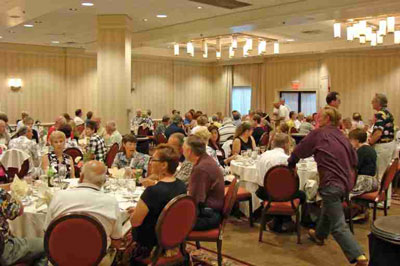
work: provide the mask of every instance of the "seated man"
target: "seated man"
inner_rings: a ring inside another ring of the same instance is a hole
[[[34,141],[32,139],[33,134],[32,132],[32,128],[26,126],[22,126],[17,132],[14,137],[9,143],[9,149],[16,149],[21,150],[25,152],[29,155],[30,155],[35,166],[39,166],[40,162],[40,152],[38,144]]]
[[[272,142],[272,150],[267,151],[262,154],[260,159],[257,163],[258,179],[258,183],[259,187],[255,194],[262,200],[268,200],[268,195],[265,190],[264,185],[264,179],[267,172],[273,167],[279,165],[288,165],[287,161],[289,157],[288,152],[289,154],[290,143],[288,135],[283,133],[277,133],[274,138]],[[272,222],[268,223],[268,227],[273,231],[280,232],[287,231],[289,226],[283,226],[284,223],[291,222],[291,216],[275,216]],[[295,196],[302,201],[304,201],[306,197],[304,191],[298,191],[298,195]]]
[[[88,161],[83,167],[78,187],[74,189],[58,191],[54,196],[49,206],[44,227],[45,231],[53,219],[61,215],[72,212],[84,212],[97,218],[103,226],[108,238],[108,245],[118,246],[119,242],[122,237],[122,224],[123,222],[121,217],[118,203],[115,198],[100,191],[106,180],[106,167],[102,162],[96,161]]]
[[[183,128],[182,129],[183,121],[180,115],[174,115],[172,118],[172,123],[166,128],[165,133],[166,138],[168,139],[172,134],[177,133],[181,133],[185,135],[185,132]]]
[[[224,203],[224,180],[222,171],[217,165],[216,161],[206,153],[206,145],[198,136],[192,135],[187,138],[183,147],[183,153],[186,159],[193,163],[193,169],[189,179],[188,194],[194,198],[199,210],[197,220],[193,230],[208,230],[213,228],[217,228],[221,220],[221,213]]]
[[[97,125],[95,121],[88,121],[86,124],[86,128],[85,130],[86,136],[90,138],[88,146],[86,147],[86,151],[91,153],[92,154],[92,158],[90,159],[94,159],[99,161],[104,162],[106,155],[106,148],[105,144],[104,139],[97,134]]]
[[[106,133],[104,137],[104,140],[107,148],[109,148],[115,143],[117,143],[120,147],[121,145],[122,140],[122,136],[120,133],[117,129],[116,122],[114,121],[108,121],[106,124]]]
[[[42,238],[17,238],[10,235],[7,219],[12,220],[23,214],[23,205],[15,199],[8,193],[4,189],[0,188],[0,233],[4,239],[4,249],[3,254],[0,254],[0,265],[12,265],[25,262],[33,262],[33,265],[47,265],[47,260],[44,249]]]

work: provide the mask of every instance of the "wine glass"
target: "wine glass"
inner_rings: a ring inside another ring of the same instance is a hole
[[[67,170],[66,165],[62,164],[59,164],[58,167],[58,173],[59,183],[61,190],[63,187],[63,180],[66,178],[67,174]]]
[[[129,193],[130,197],[133,203],[134,201],[134,193],[136,189],[136,181],[133,179],[130,179],[126,180],[126,186]]]

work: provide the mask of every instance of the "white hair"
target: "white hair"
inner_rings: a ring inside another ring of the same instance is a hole
[[[107,169],[103,164],[104,168],[104,172],[102,174],[98,174],[95,170],[98,165],[94,162],[93,161],[86,163],[82,168],[83,178],[83,182],[85,183],[89,183],[98,186],[100,189],[106,181],[106,177]]]
[[[108,121],[106,125],[113,129],[114,131],[116,128],[116,122],[114,121]]]

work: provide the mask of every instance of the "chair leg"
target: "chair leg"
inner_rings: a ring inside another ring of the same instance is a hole
[[[196,248],[199,249],[201,248],[200,243],[199,241],[196,241]]]
[[[384,215],[387,216],[387,208],[388,210],[387,204],[387,200],[385,200],[384,203]]]
[[[352,209],[350,204],[348,204],[347,210],[348,208],[349,224],[350,230],[352,233],[353,235],[354,233],[353,221],[352,216]]]
[[[250,197],[249,200],[249,218],[250,226],[253,227],[253,210],[252,201],[252,197]]]
[[[267,209],[263,208],[262,213],[260,226],[259,237],[259,242],[262,242],[262,238],[264,229],[266,225],[266,210]]]
[[[296,224],[297,240],[297,244],[301,244],[301,235],[300,220],[300,213],[299,209],[297,209],[296,214]]]
[[[217,245],[218,259],[218,266],[222,266],[222,240],[218,239],[217,241]]]
[[[376,201],[375,203],[374,201],[374,205],[373,209],[374,207],[373,212],[373,221],[377,220],[376,219],[377,205]]]

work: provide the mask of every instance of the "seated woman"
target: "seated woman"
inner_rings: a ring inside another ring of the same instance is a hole
[[[261,123],[262,119],[260,115],[256,114],[253,117],[254,127],[252,135],[255,141],[256,145],[258,144],[263,134],[266,132],[264,127]]]
[[[377,155],[375,149],[370,146],[367,142],[367,133],[363,130],[358,128],[350,131],[349,136],[350,141],[353,146],[357,151],[358,160],[358,164],[357,168],[358,172],[357,182],[354,187],[350,194],[350,198],[351,197],[357,196],[367,192],[372,192],[378,190],[379,186],[378,180],[376,176],[376,165]]]
[[[218,127],[217,127],[213,125],[208,127],[208,130],[211,134],[211,136],[208,143],[208,147],[210,147],[206,149],[211,149],[215,151],[218,160],[221,166],[229,165],[230,161],[234,159],[237,156],[230,156],[226,154],[219,142],[219,138],[220,138]]]
[[[285,122],[287,123],[285,124],[287,124],[289,128],[289,132],[291,132],[292,128],[295,128],[297,132],[296,124],[295,122],[297,119],[297,113],[295,111],[291,111],[289,114],[289,120]]]
[[[138,265],[134,262],[136,258],[146,258],[150,256],[153,247],[157,245],[157,240],[155,228],[160,213],[170,200],[179,195],[187,193],[185,184],[180,180],[175,178],[174,174],[179,163],[179,154],[172,146],[165,144],[161,144],[155,148],[155,152],[151,160],[151,172],[158,177],[158,182],[153,186],[147,187],[141,196],[136,208],[134,210],[130,210],[131,215],[130,220],[132,227],[132,237],[136,242],[136,247],[132,253],[132,260],[131,265]]]
[[[232,155],[237,155],[241,153],[241,151],[247,151],[248,149],[253,150],[256,148],[256,144],[254,139],[252,136],[253,132],[253,128],[249,122],[244,122],[238,127],[237,127],[234,138],[232,149]]]
[[[313,119],[312,116],[307,116],[305,120],[305,121],[302,122],[299,129],[299,134],[300,134],[306,135],[311,132],[314,128],[312,124]]]
[[[122,151],[117,154],[111,167],[115,167],[120,168],[130,167],[134,169],[141,169],[147,172],[148,168],[148,163],[151,156],[137,152],[136,149],[137,140],[135,136],[131,134],[125,134],[122,139]]]
[[[57,172],[59,164],[65,165],[67,170],[67,174],[66,178],[75,178],[74,163],[71,156],[64,153],[66,138],[65,134],[60,131],[54,131],[50,136],[49,140],[53,150],[46,155],[43,156],[42,161],[42,169],[46,172],[49,167],[53,167]]]

